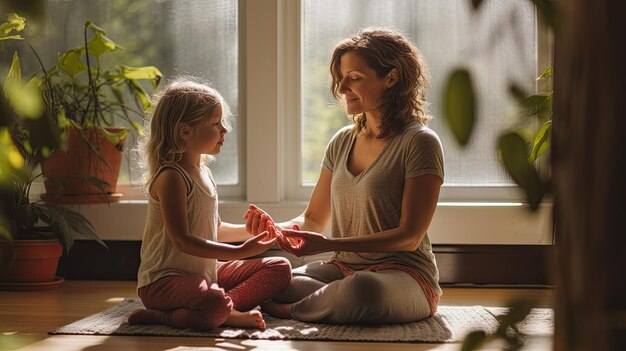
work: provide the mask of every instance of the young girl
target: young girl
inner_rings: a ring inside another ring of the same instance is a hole
[[[161,324],[183,329],[209,330],[220,325],[264,329],[265,323],[260,312],[252,309],[286,286],[290,280],[292,268],[285,258],[266,258],[244,261],[239,259],[259,254],[269,249],[277,239],[266,231],[251,238],[243,226],[221,222],[218,212],[218,200],[215,182],[205,162],[207,155],[217,155],[223,145],[230,115],[228,106],[220,94],[208,85],[188,77],[181,77],[168,84],[157,96],[157,103],[151,115],[150,130],[140,147],[148,169],[145,180],[149,204],[141,251],[141,263],[138,274],[138,293],[146,309],[135,310],[128,318],[129,324]],[[242,245],[221,244],[217,241],[245,241]],[[228,260],[224,264],[216,260]]]

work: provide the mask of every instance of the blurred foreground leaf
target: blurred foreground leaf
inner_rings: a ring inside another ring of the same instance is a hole
[[[476,108],[476,99],[470,73],[466,69],[460,68],[451,73],[446,83],[444,91],[444,112],[445,118],[451,129],[457,141],[460,145],[464,146],[468,143],[475,124]]]
[[[531,209],[536,211],[545,193],[545,187],[540,178],[536,169],[530,164],[528,160],[526,144],[521,136],[514,132],[508,132],[499,137],[498,144],[498,148],[504,165],[508,173],[513,179],[524,191]]]

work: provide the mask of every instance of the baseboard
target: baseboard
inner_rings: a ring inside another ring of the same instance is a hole
[[[546,286],[550,285],[549,276],[549,257],[554,249],[552,245],[432,245],[440,272],[440,284],[446,285]],[[62,257],[57,274],[69,280],[135,280],[140,261],[139,256],[141,241],[106,241],[108,250],[93,241],[80,240],[75,242],[69,255]],[[271,255],[279,255],[289,258],[294,266],[307,261],[277,250],[267,252]]]

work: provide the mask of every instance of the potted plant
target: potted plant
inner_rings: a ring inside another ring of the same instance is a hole
[[[153,90],[157,87],[162,77],[161,73],[155,66],[131,67],[121,64],[105,65],[101,57],[114,53],[122,48],[106,36],[105,31],[88,20],[84,27],[84,45],[59,54],[57,62],[47,70],[34,49],[41,68],[41,87],[47,107],[56,114],[63,131],[62,135],[64,142],[50,157],[42,162],[46,193],[42,196],[46,202],[63,203],[87,203],[116,201],[120,195],[115,191],[125,139],[130,131],[141,132],[141,124],[135,121],[142,119],[145,110],[151,107],[149,96],[141,82],[149,82]]]
[[[74,233],[81,234],[106,246],[99,238],[90,222],[79,213],[67,208],[52,204],[47,204],[31,200],[30,192],[32,184],[40,175],[38,168],[41,161],[60,145],[61,129],[55,114],[44,104],[36,76],[23,84],[18,54],[14,53],[12,62],[0,94],[0,143],[3,151],[0,166],[0,289],[36,290],[53,288],[59,286],[63,279],[55,276],[58,261],[63,251],[67,253],[72,246]],[[25,19],[13,14],[6,23],[0,25],[0,40],[15,39],[23,39],[19,35],[11,33],[23,30]]]

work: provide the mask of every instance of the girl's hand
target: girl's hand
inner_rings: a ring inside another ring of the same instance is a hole
[[[266,212],[251,203],[248,208],[243,217],[244,220],[246,220],[246,230],[249,234],[253,235],[257,235],[267,230],[271,226],[276,226],[272,218]]]
[[[271,235],[267,230],[247,240],[242,244],[238,246],[237,251],[241,254],[241,258],[244,258],[252,256],[257,255],[266,251],[272,247],[276,243],[277,239],[275,236]]]
[[[332,251],[330,245],[331,241],[323,235],[318,233],[305,231],[300,231],[285,229],[280,231],[279,241],[279,245],[283,250],[291,253],[299,257],[307,255],[311,255],[324,252]]]
[[[301,241],[300,239],[291,238],[287,238],[282,234],[281,229],[274,226],[268,227],[269,236],[272,238],[276,238],[278,246],[284,251],[291,252],[292,247],[298,246]]]

